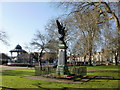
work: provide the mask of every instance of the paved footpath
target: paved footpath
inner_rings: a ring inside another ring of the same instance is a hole
[[[41,76],[26,76],[21,78],[26,78],[40,80],[49,81],[54,82],[58,82],[67,83],[71,83],[82,84],[89,81],[89,79],[87,79],[83,81],[84,80],[80,81],[69,80],[61,79],[49,78],[48,78]]]
[[[0,71],[6,70],[19,69],[27,69],[29,67],[20,67],[12,66],[8,66],[0,65]]]

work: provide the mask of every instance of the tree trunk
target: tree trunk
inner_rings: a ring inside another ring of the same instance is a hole
[[[89,59],[89,65],[92,66],[92,62],[91,58],[92,56],[92,52],[90,50]]]
[[[118,59],[118,54],[116,55],[115,53],[115,65],[118,65],[118,61],[117,63]]]
[[[92,31],[87,32],[89,33],[89,44],[88,42],[89,46],[88,44],[89,48],[89,65],[92,66],[92,59],[91,61],[92,57],[91,59],[92,55],[93,43],[94,36],[93,38],[92,33]]]
[[[42,70],[41,59],[39,57],[39,52],[38,55],[38,61],[39,69]]]
[[[38,62],[40,69],[41,71],[42,69],[42,65],[41,61],[43,52],[44,49],[43,48],[39,54],[38,52]]]
[[[84,65],[86,65],[86,55],[84,55]]]

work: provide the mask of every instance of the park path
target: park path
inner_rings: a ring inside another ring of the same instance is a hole
[[[6,70],[19,69],[28,69],[28,67],[24,67],[12,66],[8,66],[0,65],[0,71]],[[88,70],[86,71],[99,72],[116,72],[120,73],[120,70]],[[33,66],[33,68],[34,68],[34,67]]]
[[[86,71],[97,72],[115,72],[120,73],[120,70],[88,70]]]
[[[65,83],[70,83],[83,84],[84,82],[88,82],[90,80],[88,79],[87,79],[83,81],[79,81],[69,80],[61,79],[49,78],[41,76],[26,76],[21,78],[25,78],[32,79],[41,80],[54,82],[58,82],[62,83],[60,82]]]
[[[7,70],[20,69],[27,69],[29,67],[20,67],[12,66],[8,66],[0,65],[0,71]]]

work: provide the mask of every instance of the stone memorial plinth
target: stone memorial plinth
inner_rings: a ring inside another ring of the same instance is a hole
[[[67,47],[63,44],[59,44],[59,49],[58,60],[57,73],[59,75],[68,75],[69,73],[67,65],[66,51]]]

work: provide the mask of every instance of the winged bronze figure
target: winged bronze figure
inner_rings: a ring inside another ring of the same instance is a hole
[[[61,40],[63,44],[66,45],[65,40],[64,42],[65,36],[65,27],[61,24],[60,23],[57,19],[56,21],[58,29],[58,33],[62,36],[59,38],[60,42]]]

